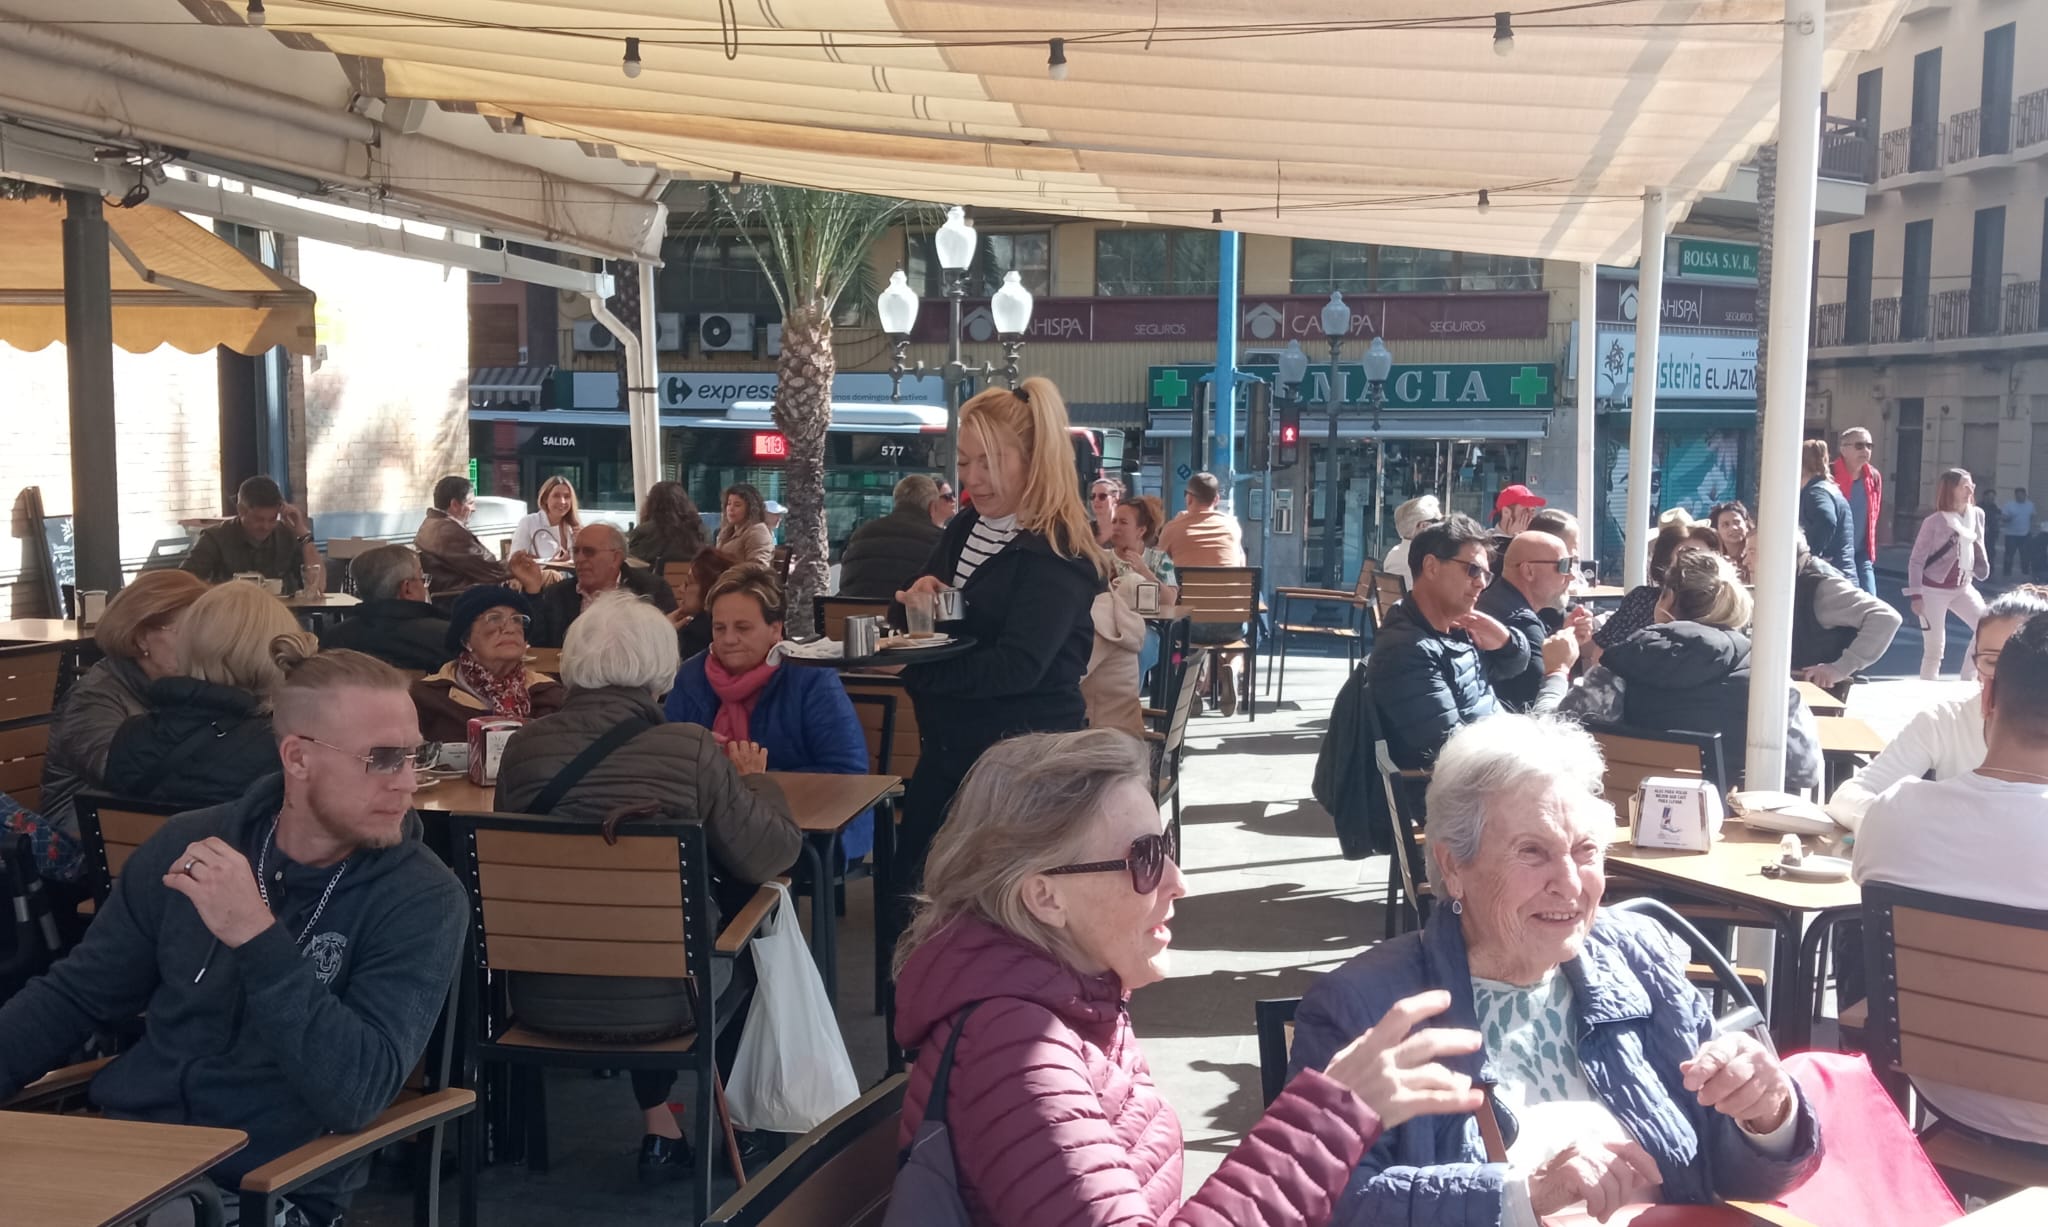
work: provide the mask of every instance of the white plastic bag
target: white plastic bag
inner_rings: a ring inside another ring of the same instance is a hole
[[[732,1118],[740,1127],[796,1134],[807,1133],[859,1097],[856,1077],[814,959],[805,943],[787,887],[775,886],[782,900],[751,942],[758,982],[725,1094]]]

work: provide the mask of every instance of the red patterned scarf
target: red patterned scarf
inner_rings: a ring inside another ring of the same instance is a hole
[[[523,665],[516,667],[503,677],[492,674],[472,652],[465,648],[455,661],[455,676],[458,684],[473,694],[487,701],[493,714],[529,719],[532,713],[531,700]]]

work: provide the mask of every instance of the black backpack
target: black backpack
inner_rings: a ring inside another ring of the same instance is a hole
[[[929,1091],[923,1118],[910,1142],[899,1155],[899,1167],[882,1227],[972,1227],[973,1221],[960,1194],[956,1166],[946,1118],[948,1086],[956,1045],[968,1019],[981,1002],[976,1000],[962,1012],[942,1054]]]

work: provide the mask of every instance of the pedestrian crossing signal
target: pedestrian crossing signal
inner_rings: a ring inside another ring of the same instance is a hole
[[[1300,410],[1297,405],[1281,406],[1278,446],[1273,467],[1280,468],[1290,467],[1298,463],[1300,435]]]

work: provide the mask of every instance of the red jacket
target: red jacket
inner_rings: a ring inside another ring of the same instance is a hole
[[[1865,464],[1863,471],[1863,478],[1868,506],[1868,519],[1858,527],[1863,545],[1862,556],[1872,560],[1876,559],[1877,532],[1882,500],[1882,478],[1874,464]],[[1853,511],[1852,481],[1845,461],[1838,456],[1833,462],[1833,476],[1845,499],[1849,500]]]
[[[983,999],[958,1043],[948,1098],[948,1119],[962,1193],[975,1223],[983,1227],[1153,1227],[1310,1227],[1327,1222],[1351,1170],[1381,1132],[1377,1116],[1346,1088],[1313,1070],[1299,1074],[1193,1199],[1182,1204],[1183,1151],[1179,1121],[1158,1093],[1131,1027],[1120,983],[1114,975],[1081,976],[1041,949],[985,922],[962,918],[916,951],[901,975],[895,1030],[899,1043],[920,1049],[904,1098],[900,1137],[906,1145],[923,1119],[926,1097],[954,1017],[970,1002]]]

